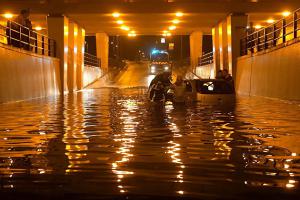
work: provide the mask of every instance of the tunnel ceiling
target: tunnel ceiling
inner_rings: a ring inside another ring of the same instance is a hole
[[[296,0],[63,0],[28,0],[24,1],[20,0],[0,0],[0,13],[10,12],[16,14],[23,8],[31,8],[32,15],[31,16],[34,26],[38,26],[46,27],[46,17],[48,13],[57,14],[63,13],[84,27],[89,35],[98,32],[105,32],[111,35],[124,35],[129,32],[120,29],[120,25],[116,23],[117,19],[113,17],[112,12],[118,12],[121,14],[118,19],[123,21],[125,26],[128,26],[131,30],[135,30],[137,34],[148,35],[157,35],[161,34],[163,30],[167,30],[172,24],[172,20],[179,19],[180,23],[176,25],[176,29],[172,31],[172,34],[189,34],[196,30],[200,30],[209,33],[212,27],[230,13],[245,13],[249,15],[250,21],[264,25],[269,18],[278,19],[282,17],[281,13],[286,10],[292,11],[300,7],[300,1]],[[183,17],[176,17],[175,13],[179,11],[183,12]],[[0,20],[4,23],[4,17]]]

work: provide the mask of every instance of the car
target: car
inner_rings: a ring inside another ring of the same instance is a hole
[[[172,72],[172,64],[169,57],[169,53],[165,51],[159,50],[153,50],[151,53],[150,57],[149,72],[150,74],[154,75],[159,74],[165,72]]]
[[[234,103],[236,99],[235,90],[233,82],[231,82],[221,79],[196,79],[188,81],[191,83],[192,89],[192,93],[191,97],[193,101],[198,101],[205,104],[223,104]]]

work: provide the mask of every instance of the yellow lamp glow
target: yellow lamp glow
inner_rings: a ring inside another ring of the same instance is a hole
[[[120,13],[116,12],[115,12],[111,15],[116,18],[120,17]]]
[[[171,26],[170,25],[169,30],[175,30],[176,28],[176,26]]]
[[[289,17],[287,16],[291,15],[291,12],[287,11],[285,11],[281,14],[285,17]]]
[[[37,25],[34,29],[37,31],[41,31],[42,29],[42,27],[38,26]]]
[[[183,13],[181,12],[177,12],[176,15],[178,17],[182,17],[183,15]]]
[[[5,13],[4,15],[3,13],[3,17],[7,19],[9,19],[13,18],[13,14],[9,13]]]
[[[273,19],[269,19],[268,18],[267,23],[272,24],[276,21]]]
[[[172,22],[175,24],[178,24],[180,21],[178,19],[174,19]]]
[[[117,23],[117,24],[121,24],[120,25],[124,23],[122,20],[118,20]]]

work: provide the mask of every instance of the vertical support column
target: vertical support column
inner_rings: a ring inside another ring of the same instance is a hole
[[[221,56],[222,56],[223,65],[222,63],[223,69],[227,69],[229,68],[228,63],[229,48],[227,47],[229,47],[228,43],[228,39],[230,32],[227,27],[228,27],[227,25],[227,21],[226,19],[221,22],[222,30],[222,49],[223,51]]]
[[[69,36],[68,41],[69,39],[68,56],[68,66],[67,73],[68,71],[67,79],[68,91],[71,92],[72,92],[77,89],[76,84],[76,80],[77,62],[77,53],[78,51],[77,46],[78,28],[77,24],[73,22],[70,22],[69,25]]]
[[[212,30],[213,44],[213,50],[214,58],[213,56],[214,70],[214,74],[211,74],[211,77],[215,77],[215,74],[216,76],[218,70],[220,70],[220,59],[219,42],[219,36],[218,27],[214,27]]]
[[[57,56],[60,60],[60,69],[59,76],[56,77],[60,80],[57,81],[60,83],[60,93],[63,94],[66,90],[67,92],[67,79],[68,59],[68,35],[69,25],[68,27],[69,22],[68,18],[62,15],[50,15],[47,17],[48,29],[48,36],[56,41],[56,48]]]
[[[102,70],[107,71],[108,69],[108,65],[109,47],[109,38],[107,34],[105,33],[96,33],[96,45],[97,57],[101,59],[101,66]]]
[[[224,68],[223,53],[223,28],[222,23],[219,23],[217,27],[218,29],[218,34],[219,38],[218,36],[219,44],[219,62],[220,60],[219,66],[222,71]]]
[[[227,17],[227,25],[228,45],[228,71],[233,75],[234,79],[236,74],[237,59],[240,55],[240,41],[245,35],[245,27],[247,26],[248,22],[248,16],[244,14],[232,14]]]
[[[84,50],[85,35],[85,31],[82,27],[78,27],[78,35],[77,52],[78,50],[77,57],[77,70],[76,74],[77,76],[76,81],[77,89],[79,90],[83,89],[83,80],[84,62],[84,54],[85,48]]]
[[[194,31],[190,36],[190,57],[191,65],[192,69],[193,69],[198,66],[198,60],[202,55],[202,49],[203,37],[203,33],[199,31]]]

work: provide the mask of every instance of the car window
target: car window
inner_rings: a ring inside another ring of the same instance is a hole
[[[214,80],[210,81],[197,81],[196,85],[197,89],[197,92],[199,92],[203,94],[233,94],[235,93],[234,88],[234,86],[232,82],[224,81],[217,81]]]

